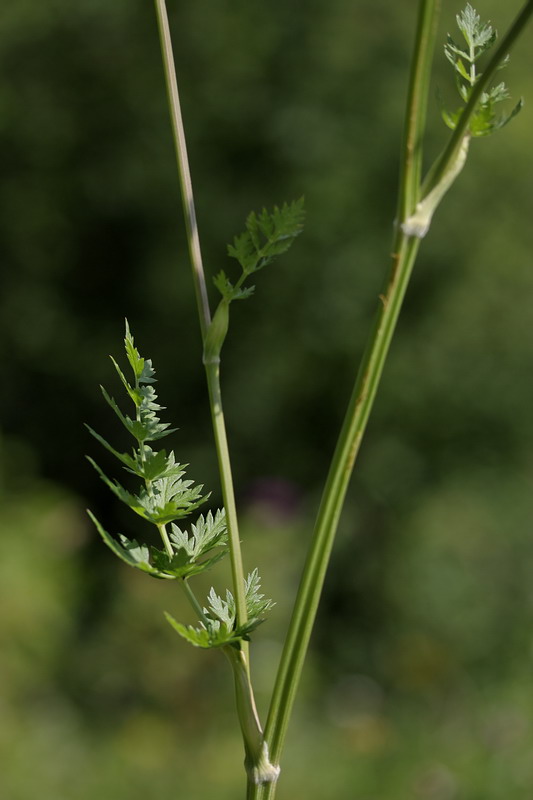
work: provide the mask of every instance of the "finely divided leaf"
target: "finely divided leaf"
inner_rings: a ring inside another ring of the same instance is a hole
[[[129,540],[124,536],[120,535],[120,542],[113,538],[103,527],[89,509],[88,511],[89,515],[106,545],[123,561],[129,565],[149,574],[155,577],[161,578],[174,577],[162,574],[156,567],[152,566],[149,560],[149,550],[146,546],[138,544],[135,540]]]
[[[458,46],[449,34],[443,51],[454,67],[458,92],[465,104],[469,101],[473,88],[482,74],[477,68],[477,61],[496,41],[497,33],[489,23],[482,23],[479,15],[471,5],[467,4],[464,10],[456,17],[458,26],[466,42],[466,48]],[[495,104],[508,99],[510,95],[504,83],[500,83],[482,94],[475,111],[470,119],[468,135],[475,137],[487,136],[502,127],[520,111],[522,104],[521,100],[509,114],[498,116],[494,109]],[[442,114],[444,121],[452,130],[456,128],[461,111],[449,112],[443,109]],[[500,70],[506,65],[508,57],[499,65]]]
[[[113,481],[107,477],[107,476],[95,461],[87,455],[87,459],[98,473],[103,481],[114,494],[123,502],[138,513],[139,504],[137,497],[126,490],[116,479]]]
[[[170,541],[178,549],[183,549],[192,557],[199,558],[214,547],[225,546],[227,542],[227,531],[225,511],[223,509],[217,511],[214,518],[210,510],[206,517],[200,515],[196,523],[191,526],[191,538],[175,524],[171,525]]]
[[[264,594],[260,593],[261,584],[257,567],[248,576],[245,583],[245,595],[248,614],[249,618],[254,619],[262,618],[270,611],[274,604],[272,600],[265,598]]]
[[[285,203],[280,207],[275,206],[271,212],[264,209],[259,213],[251,212],[246,219],[246,231],[235,237],[232,244],[228,245],[227,251],[229,256],[236,259],[241,266],[242,274],[236,285],[232,284],[223,271],[219,272],[213,281],[223,297],[227,301],[247,298],[253,291],[253,287],[242,288],[242,284],[247,277],[270,263],[274,258],[287,251],[294,240],[303,230],[304,216],[304,199],[302,198],[289,204]]]
[[[200,627],[184,626],[176,622],[170,615],[166,614],[167,620],[178,633],[196,646],[205,647],[218,647],[249,639],[249,634],[263,621],[266,614],[273,606],[272,600],[266,600],[260,592],[260,581],[257,569],[247,576],[245,584],[245,592],[248,615],[248,620],[244,625],[236,626],[236,607],[234,597],[230,591],[226,590],[225,597],[219,596],[213,587],[208,594],[208,607],[203,609],[203,615]]]
[[[244,289],[236,288],[227,277],[224,271],[222,269],[215,277],[213,280],[214,284],[218,289],[225,300],[230,301],[234,300],[245,299],[251,296],[255,290],[254,286],[247,287]]]
[[[277,256],[287,251],[295,238],[301,233],[305,216],[304,207],[304,199],[302,198],[290,204],[284,203],[281,208],[275,206],[271,213],[264,209],[258,214],[251,212],[246,221],[246,232],[236,237],[232,245],[228,245],[228,254],[239,261],[245,276],[260,269],[269,263]]]
[[[135,458],[126,453],[121,453],[116,450],[101,436],[88,425],[86,424],[85,426],[94,438],[98,441],[121,462],[125,465],[128,470],[135,471],[136,462]]]
[[[193,626],[186,626],[178,622],[167,612],[164,613],[167,620],[177,633],[193,645],[197,647],[208,648],[212,647],[209,632],[204,628],[195,629]]]
[[[136,381],[140,380],[145,372],[145,359],[141,357],[138,351],[134,345],[134,340],[129,328],[128,320],[126,318],[125,325],[126,331],[124,340],[126,353],[127,358],[133,370]],[[148,381],[145,376],[144,382],[152,382],[153,376],[153,370],[150,363],[147,374]]]
[[[466,41],[470,48],[478,50],[482,52],[493,44],[496,37],[496,33],[493,29],[490,23],[482,24],[480,17],[472,6],[468,3],[463,11],[456,16],[457,24]]]
[[[172,531],[169,537],[174,554],[171,558],[166,552],[152,548],[152,559],[157,568],[168,574],[184,578],[206,571],[227,554],[227,535],[225,515],[224,510],[218,510],[214,518],[210,511],[205,518],[201,514],[195,525],[191,525],[192,536],[179,528],[173,523],[171,527]],[[199,560],[215,549],[219,547],[219,552],[214,553],[211,557]]]

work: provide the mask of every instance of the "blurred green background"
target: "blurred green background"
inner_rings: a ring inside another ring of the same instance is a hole
[[[0,352],[2,367],[0,462],[0,796],[6,800],[182,799],[242,798],[241,746],[233,718],[230,676],[222,658],[187,647],[163,621],[163,610],[193,621],[173,586],[162,585],[116,561],[98,540],[83,511],[88,504],[111,530],[138,531],[83,458],[87,451],[112,468],[82,425],[86,421],[120,446],[120,433],[98,390],[100,381],[119,395],[108,352],[121,357],[124,316],[128,316],[139,346],[156,363],[160,395],[179,430],[172,443],[179,458],[220,500],[153,7],[149,0],[3,0],[0,16],[0,246],[2,253]],[[532,723],[533,419],[533,230],[531,28],[519,43],[505,76],[515,98],[525,95],[527,107],[511,126],[490,140],[474,142],[466,171],[442,205],[419,260],[348,499],[286,752],[279,800],[530,800],[533,796]],[[250,210],[305,194],[309,223],[289,255],[259,276],[256,297],[235,308],[224,356],[223,383],[243,527],[246,566],[259,564],[265,589],[278,605],[254,638],[254,669],[263,713],[321,487],[388,261],[397,182],[399,141],[417,2],[374,0],[169,1],[205,261],[210,273],[231,267],[224,250]],[[452,73],[439,47],[429,117],[428,156],[435,156],[447,138],[434,94],[453,100]],[[477,9],[503,31],[520,4],[480,0]],[[461,6],[444,0],[440,42]],[[228,572],[222,566],[208,578],[223,587]]]

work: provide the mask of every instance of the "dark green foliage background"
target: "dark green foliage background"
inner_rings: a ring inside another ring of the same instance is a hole
[[[121,433],[97,390],[99,382],[120,393],[107,354],[121,355],[124,317],[128,317],[142,353],[154,359],[167,418],[180,427],[171,444],[197,480],[218,491],[192,286],[189,273],[153,7],[149,0],[4,0],[0,17],[0,246],[3,258],[0,303],[1,412],[0,701],[0,793],[5,800],[176,797],[186,800],[241,797],[241,747],[233,724],[229,676],[222,659],[187,648],[163,621],[163,609],[192,622],[176,591],[113,561],[84,516],[87,503],[111,530],[139,535],[82,457],[96,448],[82,425],[86,421],[119,447]],[[419,260],[344,515],[288,749],[280,798],[383,800],[529,800],[533,783],[531,708],[533,525],[533,348],[531,35],[527,30],[505,75],[514,97],[526,97],[524,112],[495,138],[474,143],[466,171],[442,205]],[[278,601],[270,620],[257,633],[255,669],[263,708],[327,464],[386,269],[394,211],[400,135],[416,3],[356,0],[169,2],[205,260],[210,275],[233,268],[224,251],[250,210],[306,195],[307,229],[288,255],[258,276],[256,297],[235,306],[224,354],[223,382],[240,504],[247,568],[259,564],[266,591]],[[503,30],[519,5],[483,0],[477,10]],[[448,134],[431,99],[427,154],[435,156]],[[436,55],[434,87],[453,101],[452,73],[441,51]],[[458,6],[445,0],[440,39],[453,27]],[[222,589],[224,569],[212,577]]]

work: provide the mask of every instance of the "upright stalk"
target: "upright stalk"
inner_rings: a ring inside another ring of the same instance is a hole
[[[246,624],[247,614],[244,583],[244,574],[238,527],[238,523],[230,460],[222,402],[219,373],[219,363],[209,363],[205,365],[209,393],[211,413],[216,445],[223,496],[228,528],[230,547],[230,555],[238,625]],[[246,641],[243,645],[246,656],[248,650]]]
[[[211,320],[207,289],[202,259],[187,151],[172,45],[165,0],[155,0],[156,10],[176,155],[190,259],[192,268],[202,339],[204,343]],[[221,397],[218,365],[207,364],[206,370],[211,406],[211,410],[224,503],[226,510],[233,586],[239,625],[244,624],[248,620],[244,592],[244,576],[232,475]]]
[[[202,340],[204,347],[211,322],[211,317],[199,238],[189,164],[167,13],[165,0],[155,0],[156,9],[178,169],[190,259],[192,267]],[[231,466],[220,387],[219,358],[214,362],[206,361],[205,365],[214,435],[227,525],[234,597],[236,606],[236,625],[245,625],[247,621],[244,574]],[[224,649],[233,669],[237,712],[243,737],[248,786],[254,786],[258,782],[275,780],[279,770],[270,764],[267,748],[257,713],[250,676],[248,643],[243,641],[238,649],[230,647]],[[203,612],[185,580],[183,587],[193,607],[205,622]]]
[[[194,200],[183,121],[182,117],[171,38],[165,0],[155,0],[155,4],[171,120],[173,136],[175,147],[190,260],[192,266],[195,291],[202,337],[203,340],[211,320],[207,290],[201,252]]]
[[[278,765],[317,610],[332,546],[349,481],[374,400],[420,241],[404,233],[399,223],[413,211],[419,196],[421,165],[421,137],[424,125],[430,72],[439,4],[438,0],[422,0],[420,4],[413,63],[411,70],[400,182],[398,213],[390,271],[382,294],[376,319],[363,357],[331,464],[284,648],[271,702],[265,734],[272,762]],[[252,799],[271,800],[275,794],[275,784],[266,784],[257,788]]]

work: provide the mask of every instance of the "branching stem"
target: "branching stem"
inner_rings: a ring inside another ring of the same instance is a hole
[[[281,752],[316,614],[333,542],[349,482],[377,391],[408,283],[420,243],[407,224],[422,200],[452,175],[468,136],[468,125],[484,90],[533,13],[533,0],[528,0],[498,47],[483,74],[473,87],[470,97],[447,146],[421,186],[422,148],[431,65],[440,0],[420,0],[414,51],[409,84],[405,130],[401,162],[399,196],[391,265],[375,320],[355,383],[329,471],[275,684],[264,737],[255,710],[246,649],[226,651],[235,674],[238,710],[246,748],[248,776],[247,800],[273,800]],[[204,344],[211,319],[200,248],[192,190],[165,0],[155,0],[183,201],[185,220],[202,336]],[[244,589],[244,579],[231,470],[220,390],[219,363],[207,360],[206,367],[212,417],[228,526],[232,570],[238,625],[245,623],[247,616]],[[189,598],[196,611],[203,613],[192,592]],[[187,581],[182,583],[187,594]]]

